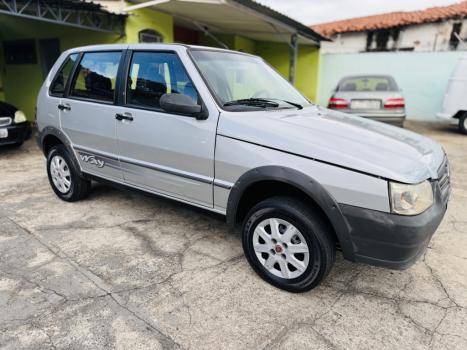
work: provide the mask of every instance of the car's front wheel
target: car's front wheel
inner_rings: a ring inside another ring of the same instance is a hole
[[[303,292],[315,288],[329,274],[335,259],[335,245],[332,232],[329,226],[317,212],[300,200],[287,197],[274,197],[257,204],[249,213],[244,225],[242,239],[244,252],[252,268],[266,281],[279,288],[292,292]]]
[[[464,112],[459,119],[459,128],[462,133],[467,135],[467,112]]]
[[[58,197],[65,201],[72,202],[77,201],[86,197],[90,188],[90,181],[81,178],[66,148],[62,145],[57,145],[48,151],[47,162],[47,169],[49,181],[52,188]]]

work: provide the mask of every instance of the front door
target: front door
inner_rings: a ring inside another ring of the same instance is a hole
[[[115,104],[116,96],[117,74],[122,55],[122,51],[112,51],[110,52],[90,52],[84,53],[74,75],[68,96],[62,99],[60,116],[62,128],[71,141],[81,167],[86,172],[104,178],[121,181],[123,177],[117,155],[116,124],[115,116],[119,109]]]
[[[212,183],[214,175],[214,153],[217,116],[211,116],[206,120],[198,120],[191,116],[170,114],[160,109],[159,100],[164,93],[183,93],[199,103],[200,98],[177,54],[173,52],[141,51],[133,51],[126,83],[125,104],[121,110],[122,120],[117,122],[117,134],[119,145],[120,160],[124,176],[125,182],[141,188],[201,205],[212,207],[213,203]]]

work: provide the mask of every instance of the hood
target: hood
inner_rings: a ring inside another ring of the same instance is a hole
[[[282,110],[238,113],[232,112],[222,112],[219,123],[218,134],[280,150],[384,178],[404,183],[418,183],[429,178],[436,179],[438,169],[444,158],[444,152],[441,146],[430,139],[410,131],[378,122],[312,105],[301,110]]]
[[[5,102],[0,101],[0,117],[14,117],[15,112],[18,110],[17,108]]]

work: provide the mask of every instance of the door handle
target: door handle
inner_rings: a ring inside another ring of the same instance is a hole
[[[69,111],[71,110],[71,106],[67,104],[60,104],[57,106],[59,110],[64,111]]]
[[[118,113],[115,115],[115,119],[119,120],[120,121],[124,120],[133,121],[134,118],[133,118],[131,114],[127,113],[124,114]]]

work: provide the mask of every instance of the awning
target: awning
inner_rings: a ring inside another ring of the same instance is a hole
[[[124,25],[127,14],[118,14],[109,12],[100,5],[92,2],[88,2],[77,0],[0,0],[0,14],[5,14],[20,17],[44,21],[58,24],[122,35],[124,32]]]
[[[329,40],[308,27],[282,14],[251,0],[164,0],[144,1],[132,1],[135,5],[130,5],[128,9],[148,6],[173,16],[176,25],[196,30],[203,28],[212,33],[225,34],[235,34],[260,41],[289,42],[292,35],[297,34],[299,42],[319,46],[320,41]]]

